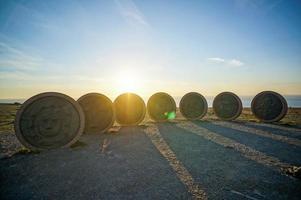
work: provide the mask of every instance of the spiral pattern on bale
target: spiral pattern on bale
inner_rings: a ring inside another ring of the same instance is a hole
[[[46,93],[42,93],[32,97],[25,102],[17,113],[15,123],[15,132],[20,142],[26,147],[32,150],[39,150],[52,149],[71,145],[76,142],[83,132],[85,123],[84,114],[79,104],[69,96],[60,93],[52,92],[48,92]]]
[[[275,122],[279,121],[287,114],[288,108],[287,103],[284,97],[277,93],[272,91],[263,91],[255,96],[252,101],[251,104],[251,109],[256,118],[257,118],[261,121],[266,122]]]
[[[77,101],[80,105],[82,108],[85,115],[85,129],[84,133],[102,133],[106,132],[109,128],[111,128],[114,123],[115,118],[114,115],[114,110],[112,101],[106,96],[102,94],[96,93],[89,93],[80,97]]]
[[[206,100],[203,95],[200,94],[196,92],[190,92],[186,94],[181,98],[181,99],[179,107],[180,109],[181,114],[186,118],[190,120],[194,120],[203,118],[206,114],[208,109],[208,105]]]
[[[242,103],[239,97],[235,94],[231,92],[222,92],[215,97],[213,103],[213,108],[215,115],[219,118],[223,120],[233,120],[240,116],[243,106],[242,108]]]

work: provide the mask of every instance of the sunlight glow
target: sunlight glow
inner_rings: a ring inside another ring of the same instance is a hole
[[[119,92],[139,92],[139,91],[142,87],[142,80],[143,80],[140,74],[139,75],[136,71],[129,69],[125,69],[127,70],[123,70],[119,73],[118,74],[115,79],[115,90],[117,90]]]

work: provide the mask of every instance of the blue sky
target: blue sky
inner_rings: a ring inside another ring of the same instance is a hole
[[[157,91],[165,91],[174,96],[181,96],[190,91],[196,91],[206,95],[215,95],[223,91],[233,91],[240,95],[253,95],[264,90],[274,90],[283,94],[301,94],[301,1],[234,0],[216,1],[212,0],[178,1],[143,1],[117,0],[113,1],[55,0],[50,1],[36,0],[18,1],[0,0],[0,98],[27,98],[38,93],[48,91],[58,91],[77,97],[89,92],[98,92],[114,97],[123,92],[132,91],[146,97]]]

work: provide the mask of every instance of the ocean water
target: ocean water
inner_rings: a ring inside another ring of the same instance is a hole
[[[301,107],[301,95],[288,95],[284,96],[287,102],[289,107]],[[243,107],[249,107],[251,106],[251,102],[254,97],[255,96],[240,96],[240,97],[242,101]],[[0,99],[0,103],[13,103],[15,102],[22,103],[27,99]],[[212,103],[214,98],[213,96],[205,96],[206,99],[209,107],[212,107]],[[180,101],[182,97],[176,96],[174,98],[176,102],[177,106],[178,106]],[[143,98],[145,102],[146,103],[148,99],[149,98]],[[113,100],[112,98],[111,100]]]

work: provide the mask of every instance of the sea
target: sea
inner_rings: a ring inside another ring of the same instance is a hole
[[[284,98],[285,98],[287,102],[289,107],[301,108],[301,95],[285,95]],[[254,97],[255,96],[240,96],[240,97],[242,101],[243,107],[251,107],[251,102]],[[26,99],[0,99],[0,103],[5,103],[9,104],[14,103],[22,103],[26,101]],[[212,107],[212,103],[214,98],[214,96],[205,96],[206,99],[209,107]],[[180,101],[182,97],[178,96],[174,96],[177,106],[178,106]],[[148,99],[149,98],[143,98],[146,103]]]

